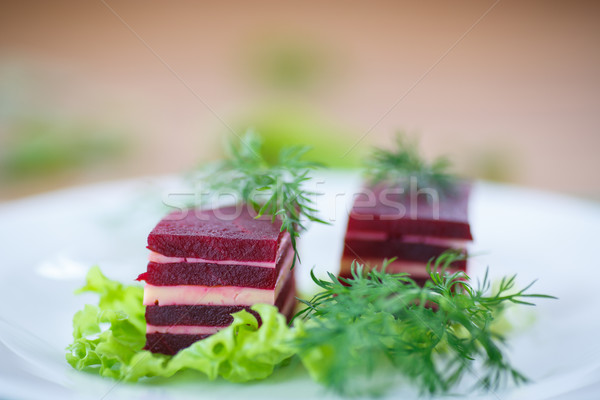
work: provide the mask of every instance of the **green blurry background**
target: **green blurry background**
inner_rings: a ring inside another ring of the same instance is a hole
[[[378,1],[359,3],[336,1],[324,3],[260,1],[232,6],[218,2],[54,2],[4,1],[0,15],[0,201],[67,186],[91,182],[185,171],[202,162],[220,158],[224,142],[251,126],[264,137],[270,155],[286,144],[311,144],[313,158],[336,168],[355,168],[371,146],[391,146],[396,130],[419,136],[426,156],[446,154],[454,161],[456,171],[467,176],[526,185],[600,200],[600,158],[597,154],[600,143],[600,46],[600,3],[591,1],[502,1],[474,26],[493,1],[421,2]]]

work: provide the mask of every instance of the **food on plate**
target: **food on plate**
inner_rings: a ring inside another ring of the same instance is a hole
[[[257,136],[250,132],[241,139],[239,146],[232,146],[230,158],[220,163],[210,175],[202,180],[213,194],[223,191],[236,195],[237,203],[231,206],[201,207],[173,212],[160,221],[148,236],[148,247],[151,251],[147,271],[137,278],[146,282],[143,301],[146,308],[146,350],[171,355],[199,340],[206,338],[231,324],[233,320],[231,314],[258,304],[275,305],[289,320],[296,304],[293,268],[297,258],[297,239],[304,228],[305,219],[319,222],[310,194],[301,186],[309,179],[308,173],[316,164],[302,160],[306,148],[290,148],[282,150],[278,163],[269,163],[262,155],[262,143]]]
[[[98,305],[87,305],[73,316],[73,341],[67,348],[66,360],[75,368],[118,380],[135,381],[144,378],[169,377],[181,371],[198,371],[211,380],[220,377],[235,383],[265,378],[296,357],[311,377],[336,393],[346,395],[383,395],[400,377],[423,393],[452,393],[464,376],[490,391],[512,379],[517,384],[526,380],[509,362],[503,352],[504,337],[493,327],[507,303],[531,305],[530,299],[552,297],[527,292],[531,285],[515,291],[515,277],[504,278],[496,285],[491,285],[487,275],[475,287],[464,271],[464,251],[443,250],[471,239],[467,216],[468,184],[450,180],[441,172],[443,163],[419,164],[412,152],[380,153],[374,160],[378,167],[369,171],[377,176],[386,167],[385,177],[368,181],[374,187],[401,187],[393,172],[406,178],[406,169],[419,178],[417,186],[434,184],[443,197],[439,218],[426,218],[425,208],[409,208],[419,219],[385,219],[390,211],[384,201],[375,207],[378,213],[377,224],[363,227],[361,204],[355,205],[346,239],[377,259],[396,254],[398,248],[413,255],[412,261],[424,263],[425,273],[402,274],[396,260],[382,259],[380,270],[352,261],[345,278],[329,273],[326,281],[310,274],[320,291],[313,298],[299,300],[306,307],[289,320],[295,301],[293,266],[298,258],[296,242],[307,221],[321,222],[310,194],[303,189],[309,170],[316,165],[301,160],[304,149],[284,150],[275,166],[261,157],[260,140],[249,134],[232,151],[232,157],[219,165],[207,181],[211,190],[237,193],[239,201],[234,205],[203,206],[172,212],[157,224],[148,237],[150,256],[146,272],[138,276],[147,286],[127,286],[106,278],[96,266],[89,271],[84,291],[99,294]]]
[[[422,287],[404,274],[389,274],[376,270],[368,271],[358,264],[353,267],[352,277],[341,282],[331,273],[327,279],[312,278],[321,291],[309,300],[301,300],[305,307],[290,326],[274,305],[258,304],[235,313],[231,324],[205,339],[197,341],[173,356],[143,350],[146,339],[146,324],[142,302],[143,290],[140,286],[124,285],[106,278],[97,266],[89,270],[82,292],[94,292],[100,297],[96,306],[88,304],[73,316],[73,342],[68,346],[67,361],[75,368],[119,380],[132,381],[153,377],[168,377],[185,370],[198,371],[211,380],[220,377],[232,382],[241,382],[266,378],[296,355],[312,378],[339,394],[382,394],[398,383],[398,375],[422,392],[439,393],[456,392],[458,382],[464,378],[492,390],[511,379],[518,383],[525,378],[512,366],[504,353],[504,338],[495,326],[506,304],[531,304],[531,299],[551,297],[529,293],[530,285],[518,291],[515,286],[515,277],[504,278],[492,286],[486,274],[480,284],[474,286],[463,271],[450,275],[441,271],[440,266],[461,256],[452,251],[437,258],[430,269],[430,278]],[[466,290],[454,291],[454,285],[460,285]]]
[[[175,211],[167,216],[153,229],[148,238],[148,247],[151,251],[147,271],[137,278],[146,282],[143,303],[146,307],[146,349],[157,353],[174,354],[198,340],[203,339],[231,324],[233,320],[231,314],[245,309],[252,313],[251,306],[258,303],[275,305],[289,320],[296,304],[294,275],[291,267],[295,258],[288,231],[281,231],[281,222],[266,216],[259,218],[250,206],[241,204],[210,210],[191,210]]]
[[[450,249],[459,250],[465,257],[458,258],[447,266],[448,272],[466,271],[467,261],[467,244],[473,240],[468,217],[468,207],[471,188],[470,182],[454,178],[445,171],[448,163],[441,158],[430,165],[421,159],[414,144],[399,136],[396,151],[376,150],[367,164],[368,179],[361,192],[357,194],[348,220],[339,276],[348,278],[351,274],[351,265],[356,260],[368,268],[382,265],[385,259],[392,260],[387,267],[389,273],[409,273],[414,280],[422,284],[429,276],[426,266],[428,262]]]
[[[428,261],[439,256],[445,251],[451,249],[459,249],[466,255],[467,245],[472,239],[468,216],[468,202],[470,187],[469,183],[460,183],[454,192],[445,196],[435,203],[425,196],[420,196],[413,202],[409,197],[392,190],[386,185],[369,186],[365,189],[374,194],[375,203],[371,203],[358,195],[349,216],[341,264],[340,277],[350,277],[351,265],[355,259],[368,266],[382,265],[383,259],[394,259],[388,266],[387,271],[393,273],[407,272],[415,280],[421,282],[429,277],[426,267]],[[467,259],[464,257],[455,261],[447,267],[450,272],[466,269]]]

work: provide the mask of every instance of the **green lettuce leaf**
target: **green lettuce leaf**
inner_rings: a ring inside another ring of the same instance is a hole
[[[295,351],[289,344],[293,336],[293,331],[288,327],[284,316],[278,313],[277,308],[264,304],[259,304],[251,307],[261,316],[262,324],[259,328],[257,320],[250,312],[243,311],[233,314],[234,320],[231,326],[204,340],[197,342],[175,355],[167,365],[167,371],[174,372],[187,368],[203,372],[211,379],[221,376],[229,381],[238,382],[265,378],[272,374],[275,366],[293,355]]]
[[[98,373],[103,376],[130,381],[136,381],[141,378],[154,376],[169,377],[180,371],[193,370],[203,373],[210,379],[221,377],[233,382],[242,382],[265,378],[272,374],[276,366],[296,353],[291,344],[295,334],[288,326],[285,319],[273,305],[259,304],[251,308],[259,314],[262,321],[260,327],[256,317],[245,310],[233,314],[234,320],[231,325],[206,339],[197,342],[173,356],[154,354],[143,349],[145,342],[145,330],[144,307],[142,303],[143,291],[141,287],[132,285],[126,286],[105,277],[98,267],[92,267],[87,276],[87,284],[77,292],[93,292],[99,295],[98,306],[87,305],[75,314],[73,321],[73,342],[67,348],[66,359],[73,368]]]

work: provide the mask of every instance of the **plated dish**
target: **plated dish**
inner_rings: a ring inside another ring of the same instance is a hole
[[[280,231],[281,222],[272,223],[270,217],[255,219],[256,213],[249,207],[228,206],[215,209],[174,211],[161,220],[148,236],[148,247],[151,251],[147,271],[137,278],[145,282],[143,304],[146,308],[146,349],[152,352],[173,355],[182,349],[219,331],[233,322],[232,314],[245,309],[259,316],[248,307],[258,303],[274,305],[289,321],[294,313],[296,298],[295,281],[292,266],[295,255],[292,247],[289,233]]]
[[[73,296],[90,265],[99,264],[107,274],[124,282],[132,281],[146,262],[145,239],[153,224],[162,217],[164,209],[150,201],[139,207],[139,199],[148,199],[148,183],[140,180],[74,189],[2,205],[0,230],[5,248],[6,267],[1,270],[3,286],[0,302],[19,306],[2,308],[0,338],[2,345],[3,397],[60,397],[65,395],[97,397],[97,393],[106,392],[109,398],[154,393],[156,386],[120,384],[73,371],[64,361],[64,346],[70,342],[70,321],[74,312],[94,298]],[[537,290],[560,297],[560,302],[540,302],[533,313],[513,316],[516,326],[511,335],[510,360],[535,381],[531,384],[502,392],[500,398],[550,398],[560,394],[574,399],[578,394],[597,390],[600,348],[594,339],[600,322],[590,317],[599,304],[594,292],[594,282],[599,273],[593,262],[600,216],[597,205],[555,195],[511,187],[477,183],[472,192],[472,229],[477,240],[471,251],[476,254],[471,267],[473,277],[480,277],[487,265],[492,266],[491,275],[501,276],[517,273],[523,284],[538,277]],[[316,265],[318,274],[338,264],[352,194],[358,190],[361,178],[351,173],[318,174],[315,185],[325,194],[319,199],[323,217],[334,223],[330,226],[312,225],[300,244],[303,256],[298,283],[300,291],[310,291],[312,286],[305,272]],[[242,388],[249,397],[283,394],[290,397],[320,396],[324,391],[292,366],[261,383],[240,386],[222,381],[191,382],[181,377],[160,387],[163,397],[197,397],[198,383],[207,397],[232,397]],[[177,193],[178,181],[168,179],[161,181],[152,180],[155,193]],[[417,396],[409,387],[400,385],[390,395]],[[584,279],[565,273],[565,265],[574,265]],[[493,393],[483,397],[495,398]]]

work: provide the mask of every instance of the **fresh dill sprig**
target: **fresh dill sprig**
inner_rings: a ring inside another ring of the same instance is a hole
[[[516,384],[527,381],[526,377],[512,367],[500,349],[505,339],[491,329],[492,323],[505,303],[532,305],[528,300],[534,298],[555,298],[547,295],[526,293],[531,285],[514,292],[515,276],[502,279],[498,289],[492,292],[487,272],[481,284],[474,288],[465,272],[447,273],[445,268],[464,255],[454,252],[447,252],[428,264],[430,278],[422,288],[405,273],[389,274],[384,272],[389,262],[384,262],[382,270],[366,271],[362,265],[353,263],[352,278],[345,279],[329,274],[329,280],[320,280],[311,273],[313,280],[322,290],[309,301],[301,300],[306,307],[294,317],[304,317],[299,324],[305,331],[297,340],[301,358],[311,374],[337,393],[347,395],[380,394],[388,388],[389,382],[381,382],[386,375],[391,379],[401,376],[415,383],[422,393],[449,393],[467,372],[474,377],[479,387],[492,391],[511,380]]]
[[[404,135],[400,133],[396,136],[396,149],[390,150],[375,148],[370,156],[365,162],[365,170],[367,178],[371,184],[382,183],[405,186],[410,184],[411,179],[415,180],[418,188],[434,188],[446,192],[450,190],[456,178],[447,171],[451,164],[446,157],[437,157],[433,162],[427,163],[419,152],[417,140],[410,140]]]
[[[318,217],[313,198],[317,194],[302,187],[312,178],[308,175],[312,169],[323,167],[319,163],[303,160],[303,156],[311,149],[306,146],[297,146],[284,148],[280,151],[277,162],[269,164],[262,151],[262,139],[251,130],[248,130],[237,144],[231,143],[229,150],[229,157],[217,165],[206,180],[211,190],[218,192],[223,191],[233,192],[243,202],[251,205],[257,213],[256,219],[266,215],[271,216],[272,221],[281,220],[281,231],[287,231],[290,235],[292,247],[295,253],[294,264],[299,257],[297,250],[297,239],[306,226],[306,220],[321,223],[327,223]]]

